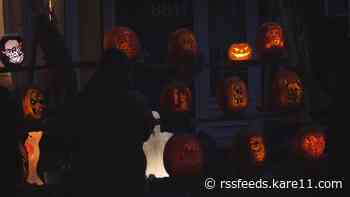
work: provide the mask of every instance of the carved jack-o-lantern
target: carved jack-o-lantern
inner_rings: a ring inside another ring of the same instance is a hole
[[[153,128],[153,132],[147,140],[147,141],[144,142],[143,146],[143,150],[145,154],[146,160],[146,171],[145,173],[148,178],[151,175],[156,176],[154,177],[160,178],[169,177],[169,175],[166,171],[166,170],[164,166],[163,157],[165,145],[168,141],[173,135],[172,133],[166,132],[162,132],[159,124],[158,124]],[[153,115],[155,119],[159,121],[160,117],[158,113],[154,111],[153,110]]]
[[[263,166],[266,160],[266,147],[265,140],[262,134],[257,132],[248,132],[246,130],[239,132],[234,136],[231,153],[232,161],[236,163],[238,169],[244,169],[249,171],[253,169],[258,169],[255,167],[259,167]],[[246,171],[241,173],[247,173]]]
[[[309,159],[317,159],[321,158],[324,154],[326,146],[326,138],[325,133],[314,130],[310,130],[300,135],[297,144],[303,155],[305,157]]]
[[[263,162],[264,162],[266,154],[265,150],[265,146],[263,137],[259,135],[253,135],[248,138],[249,153],[250,151],[251,156],[256,163],[259,164]]]
[[[174,83],[169,85],[168,85],[163,92],[161,96],[160,106],[162,111],[173,112],[189,112],[191,108],[192,102],[192,96],[191,89],[187,86],[184,84],[178,83]]]
[[[234,61],[239,61],[250,60],[252,56],[252,50],[248,43],[233,43],[229,48],[227,53],[229,60]]]
[[[24,145],[26,152],[27,156],[26,157],[27,162],[26,167],[27,167],[26,172],[27,173],[26,182],[33,185],[37,185],[40,186],[44,184],[44,183],[39,176],[37,171],[38,169],[38,165],[40,157],[40,149],[39,144],[42,137],[43,133],[42,131],[33,131],[28,133],[28,136],[25,141]]]
[[[276,23],[266,23],[264,24],[263,24],[258,35],[257,40],[257,48],[262,57],[268,55],[266,56],[274,55],[279,56],[283,54],[285,49],[285,43],[284,38],[283,31],[280,25]]]
[[[200,175],[203,169],[204,163],[204,156],[203,149],[202,145],[197,137],[193,135],[186,134],[182,135],[174,135],[166,144],[164,152],[164,162],[166,169],[170,176],[175,177],[180,177],[195,176]]]
[[[273,83],[273,95],[275,107],[283,109],[285,109],[297,107],[301,105],[303,101],[304,92],[302,83],[296,73],[285,69],[282,69],[276,73],[275,79]]]
[[[24,116],[26,119],[33,120],[39,120],[43,118],[44,111],[46,108],[44,97],[43,93],[39,89],[35,88],[28,88],[25,92],[25,93],[22,99],[22,105]]]
[[[248,94],[247,87],[244,81],[240,79],[241,78],[234,76],[236,77],[231,77],[224,80],[219,83],[219,87],[217,89],[217,98],[220,105],[225,111],[234,112],[240,111],[244,109],[248,106]]]
[[[109,32],[105,33],[104,38],[104,49],[116,48],[120,50],[125,53],[128,57],[130,59],[135,59],[139,55],[141,47],[140,48],[140,43],[138,37],[136,33],[127,27],[114,27],[111,32]]]
[[[23,60],[24,60],[24,56],[23,41],[21,37],[17,36],[5,36],[1,39],[0,44],[0,53],[1,61],[6,65],[17,65],[22,64]]]
[[[170,62],[176,64],[183,64],[192,63],[195,59],[197,56],[199,51],[197,42],[195,34],[190,30],[185,28],[180,28],[171,34],[169,39],[168,48],[168,54]]]

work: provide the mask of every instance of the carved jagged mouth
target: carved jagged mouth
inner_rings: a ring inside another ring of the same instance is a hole
[[[242,96],[234,95],[232,99],[233,104],[237,104],[236,105],[243,103],[243,97]]]
[[[244,52],[246,53],[237,53],[239,54],[235,53],[232,53],[235,57],[240,58],[245,57],[249,55],[249,52]]]

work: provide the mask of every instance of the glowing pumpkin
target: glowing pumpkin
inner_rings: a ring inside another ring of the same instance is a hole
[[[305,157],[311,159],[318,159],[322,157],[324,155],[326,146],[326,137],[324,133],[316,131],[317,130],[311,130],[303,134],[299,140],[299,145],[302,152]]]
[[[145,154],[146,160],[146,171],[145,173],[148,178],[151,175],[156,176],[154,177],[160,178],[169,177],[169,175],[166,171],[165,167],[164,166],[163,157],[165,145],[168,141],[173,135],[172,133],[166,132],[161,132],[161,129],[159,124],[154,127],[153,132],[150,136],[148,140],[143,144],[143,150]],[[153,111],[153,115],[156,120],[159,120],[160,118],[159,114],[157,112]]]
[[[279,24],[275,23],[264,23],[261,27],[259,33],[258,31],[257,44],[257,48],[261,56],[282,56],[285,50],[285,43],[284,39],[283,30],[281,26]]]
[[[264,162],[266,154],[265,150],[265,146],[263,137],[259,135],[253,135],[248,138],[248,143],[249,149],[251,156],[254,159],[252,160],[258,164]]]
[[[43,94],[40,89],[34,88],[28,88],[25,92],[25,93],[22,99],[22,105],[24,116],[26,119],[33,120],[39,120],[43,118],[43,114],[45,109],[46,109],[45,101],[44,100],[45,98]]]
[[[251,132],[247,133],[246,131],[243,132],[238,134],[234,136],[234,142],[233,140],[232,150],[231,154],[233,161],[237,163],[239,168],[251,170],[252,169],[251,167],[255,168],[263,165],[266,159],[266,146],[264,138],[262,134],[255,132]]]
[[[104,49],[109,49],[114,47],[120,50],[125,53],[128,57],[129,59],[133,59],[137,58],[139,54],[141,49],[139,39],[136,33],[129,28],[127,27],[114,27],[111,32],[109,32],[105,33],[104,38]]]
[[[192,102],[192,96],[191,89],[187,86],[185,84],[179,83],[172,83],[165,88],[161,96],[160,102],[160,106],[162,111],[173,112],[189,112],[191,108]]]
[[[229,48],[227,53],[229,60],[234,61],[241,61],[250,60],[252,57],[252,50],[248,43],[233,43]]]
[[[21,37],[17,36],[5,36],[1,39],[0,44],[0,55],[2,63],[7,66],[10,65],[21,65],[24,60],[24,56],[23,41]]]
[[[44,185],[44,183],[40,177],[39,176],[37,170],[40,157],[40,149],[39,144],[42,137],[43,133],[42,131],[33,131],[28,133],[28,136],[25,141],[24,145],[27,155],[27,173],[26,182],[30,184],[40,186]]]
[[[171,177],[192,177],[200,175],[203,169],[204,163],[204,156],[203,149],[202,145],[197,137],[193,135],[187,134],[181,135],[174,135],[166,144],[164,152],[164,161],[165,167],[167,171]]]
[[[199,51],[197,42],[195,34],[190,30],[185,28],[181,28],[170,34],[168,45],[168,55],[170,63],[177,64],[185,64],[192,63],[198,55]]]
[[[234,76],[235,77],[231,77],[224,80],[219,83],[219,87],[217,89],[217,96],[218,102],[221,107],[224,111],[233,112],[237,112],[247,108],[248,104],[248,94],[247,87],[244,81],[242,80],[238,77]]]
[[[276,73],[275,78],[273,84],[273,96],[274,104],[276,108],[284,109],[295,108],[301,105],[303,101],[304,94],[303,85],[298,76],[295,72],[290,71],[286,69],[281,69]]]

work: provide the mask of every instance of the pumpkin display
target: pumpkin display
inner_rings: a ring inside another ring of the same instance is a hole
[[[275,75],[275,78],[273,82],[273,87],[272,89],[273,93],[274,107],[278,109],[286,109],[295,108],[299,106],[303,103],[304,91],[303,85],[300,79],[296,73],[292,71],[285,69],[281,68]]]
[[[199,53],[199,51],[196,37],[194,33],[190,30],[186,28],[181,28],[171,33],[169,38],[168,45],[168,56],[170,63],[177,64],[186,64],[191,63],[195,60]]]
[[[36,88],[29,88],[27,89],[26,89],[25,93],[22,99],[22,106],[25,119],[32,120],[41,120],[43,117],[44,111],[46,108],[45,102],[44,98],[45,99],[44,95],[40,89]]]
[[[21,37],[19,36],[3,36],[0,42],[0,48],[1,53],[0,55],[2,63],[7,66],[10,65],[19,65],[23,63],[24,59],[24,54],[23,41]]]
[[[119,27],[114,27],[111,32],[106,32],[104,35],[104,40],[103,45],[104,43],[104,49],[116,48],[120,50],[125,53],[128,57],[130,59],[135,59],[139,56],[141,48],[139,39],[136,33],[128,27],[118,26]]]
[[[162,111],[167,112],[181,112],[181,113],[190,111],[192,104],[192,94],[191,90],[186,84],[175,82],[174,82],[165,87],[165,88],[162,93],[160,101],[160,107]]]
[[[39,144],[42,137],[43,133],[42,131],[32,131],[30,132],[29,132],[24,144],[27,156],[26,158],[27,162],[27,166],[26,173],[27,173],[26,182],[32,185],[42,186],[44,183],[38,174],[38,165],[40,157],[40,149]]]
[[[143,150],[145,154],[146,160],[146,172],[145,170],[146,177],[150,177],[151,175],[157,178],[160,178],[169,177],[169,175],[166,171],[166,170],[164,166],[163,156],[165,147],[165,145],[168,141],[173,135],[173,134],[168,132],[162,131],[160,126],[158,123],[153,129],[153,131],[149,138],[144,142],[143,146]],[[155,111],[152,111],[153,115],[156,120],[160,119],[159,113]]]
[[[247,88],[246,83],[237,76],[233,76],[220,81],[217,90],[217,96],[218,102],[221,107],[224,111],[233,112],[237,112],[247,108],[248,104],[248,92]]]
[[[197,137],[193,135],[189,134],[177,134],[170,138],[170,139],[166,144],[164,152],[164,161],[165,167],[167,171],[171,177],[194,177],[200,175],[202,172],[204,164],[204,153],[202,145]]]
[[[261,27],[259,33],[258,31],[257,43],[257,47],[258,51],[262,57],[271,56],[282,56],[285,51],[285,43],[283,31],[282,27],[278,24],[276,23],[270,22],[268,23],[264,23]]]
[[[326,145],[326,137],[324,133],[313,128],[313,129],[306,130],[306,131],[299,135],[299,137],[297,141],[298,151],[299,149],[304,157],[304,158],[313,159],[319,159],[323,157],[325,153]]]
[[[250,60],[252,57],[252,49],[249,45],[248,43],[232,43],[227,52],[228,59],[232,61],[243,61]]]

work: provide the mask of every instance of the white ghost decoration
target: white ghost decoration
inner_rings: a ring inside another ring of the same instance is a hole
[[[143,145],[143,150],[145,154],[147,163],[146,166],[146,177],[148,177],[152,175],[157,178],[162,178],[169,177],[169,175],[166,170],[164,166],[163,157],[165,146],[167,142],[173,135],[173,133],[165,132],[161,132],[161,128],[159,124],[153,128],[153,132],[148,139]],[[160,116],[158,112],[154,111],[152,111],[153,116],[156,120],[160,120]]]

